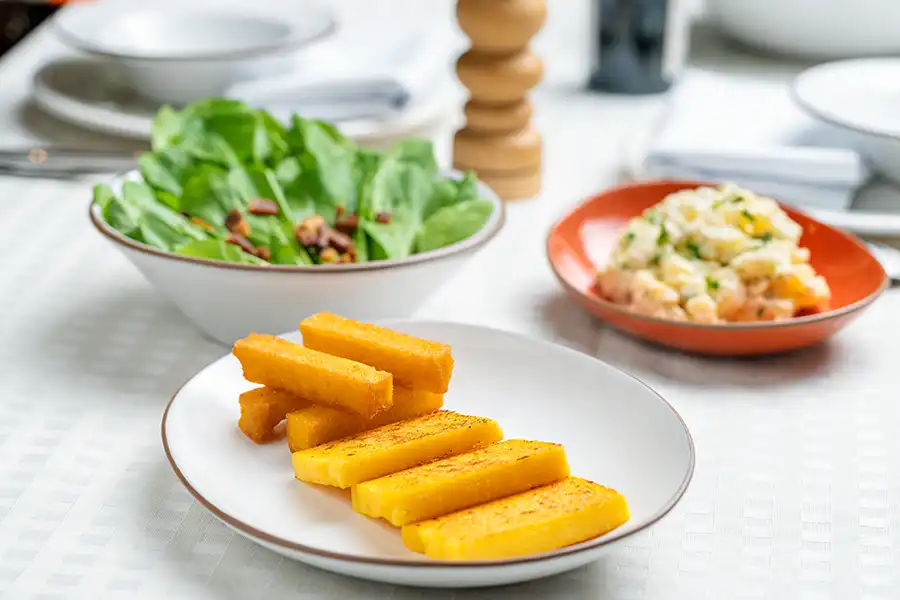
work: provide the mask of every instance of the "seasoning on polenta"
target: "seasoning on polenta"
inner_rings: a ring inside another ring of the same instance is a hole
[[[287,415],[287,430],[288,444],[291,452],[303,450],[389,424],[424,415],[439,410],[443,404],[443,395],[396,385],[393,391],[393,407],[369,419],[328,407],[312,405],[304,407]]]
[[[507,558],[547,552],[606,534],[627,522],[630,516],[626,499],[618,492],[587,480],[575,477],[570,478],[511,497],[495,501],[434,519],[402,527],[401,533],[404,543],[410,550],[424,554],[430,558],[448,560],[477,560]]]
[[[502,438],[502,430],[494,420],[442,410],[428,415],[388,425],[306,450],[294,452],[292,458],[296,478],[303,481],[343,488],[423,464],[437,459],[470,451],[498,441]]]
[[[259,387],[241,394],[239,398],[241,413],[238,424],[239,428],[248,438],[257,443],[263,443],[276,438],[275,429],[285,418],[288,413],[303,408],[310,403],[291,393],[264,387]]]
[[[569,467],[563,446],[546,442],[514,439],[499,442],[478,450],[437,461],[353,486],[351,491],[353,507],[357,512],[372,517],[383,518],[393,525],[401,526],[436,517],[519,493],[563,479],[569,475]]]

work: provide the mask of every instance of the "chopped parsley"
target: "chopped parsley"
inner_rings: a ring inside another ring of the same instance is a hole
[[[731,197],[730,202],[734,204],[740,203],[744,201],[743,197],[739,195],[735,195]]]
[[[765,233],[755,236],[753,237],[764,242],[772,241],[773,237],[773,236],[771,232],[765,232]]]
[[[706,276],[706,282],[709,289],[713,290],[717,290],[719,287],[719,283],[714,279],[710,276]]]
[[[661,225],[659,234],[656,242],[657,246],[662,247],[666,245],[669,242],[670,238],[669,234],[665,226]]]
[[[760,307],[757,311],[757,317],[762,317],[764,313],[764,307]]]
[[[658,252],[651,257],[651,258],[648,264],[654,267],[659,266],[661,260],[661,256]]]
[[[741,211],[742,216],[746,219],[751,222],[755,221],[755,217],[747,210],[745,209]]]
[[[702,258],[701,255],[699,246],[693,241],[686,242],[685,248],[689,255],[698,260]]]
[[[623,248],[627,248],[635,239],[635,232],[627,232],[623,237],[621,244]]]

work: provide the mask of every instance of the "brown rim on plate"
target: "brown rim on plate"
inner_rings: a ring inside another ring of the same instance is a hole
[[[281,548],[327,559],[377,566],[415,568],[492,568],[537,562],[576,554],[606,546],[642,531],[664,518],[676,505],[687,491],[695,470],[696,454],[693,438],[684,420],[675,408],[657,391],[636,377],[614,366],[594,358],[598,362],[631,379],[649,391],[670,410],[682,426],[688,444],[689,467],[677,490],[659,510],[631,531],[618,533],[614,530],[611,534],[548,552],[520,557],[506,559],[463,561],[452,561],[425,559],[413,560],[368,558],[319,549],[294,542],[263,532],[231,516],[208,500],[190,484],[179,468],[169,448],[166,427],[169,411],[182,389],[220,358],[202,368],[179,387],[166,405],[161,422],[161,435],[164,452],[169,463],[179,481],[197,501],[219,519],[234,529],[250,537]],[[487,327],[461,324],[468,327],[476,327],[518,337],[526,337],[519,334]],[[584,354],[563,346],[559,346],[565,351],[580,355]],[[535,340],[545,344],[556,345],[544,340]]]
[[[555,221],[549,229],[545,241],[545,256],[552,272],[565,291],[586,298],[592,303],[638,320],[681,327],[724,331],[732,329],[765,329],[791,326],[827,320],[851,313],[868,306],[890,288],[890,279],[880,262],[874,257],[869,249],[854,236],[811,217],[803,211],[791,206],[791,210],[801,214],[812,221],[837,232],[872,257],[882,270],[883,279],[879,287],[864,298],[846,306],[814,314],[795,317],[782,321],[707,323],[700,323],[688,321],[678,321],[634,313],[622,305],[616,304],[597,295],[587,293],[574,287],[561,276],[551,258],[550,241],[553,234],[565,220],[569,218],[585,204],[600,196],[626,188],[657,186],[663,184],[693,186],[710,185],[710,183],[690,180],[667,179],[631,182],[611,187],[579,203]]]
[[[153,255],[160,258],[181,261],[214,268],[255,271],[263,273],[334,273],[382,270],[427,262],[458,254],[462,254],[476,250],[488,243],[498,234],[505,224],[506,212],[505,203],[492,192],[489,198],[498,214],[497,218],[488,223],[473,235],[457,243],[427,252],[411,255],[405,258],[375,261],[360,263],[306,265],[252,265],[188,256],[160,250],[131,239],[111,227],[97,214],[99,208],[92,199],[89,204],[88,211],[91,222],[98,231],[114,243],[142,253]],[[479,187],[484,191],[485,185],[479,181]]]

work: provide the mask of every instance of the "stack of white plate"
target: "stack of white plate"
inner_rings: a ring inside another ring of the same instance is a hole
[[[88,56],[58,60],[47,64],[35,76],[33,93],[36,104],[54,116],[81,126],[109,134],[149,140],[153,116],[162,104],[180,106],[202,98],[225,96],[237,85],[251,81],[289,79],[297,70],[315,60],[317,48],[339,31],[337,21],[329,10],[307,3],[292,5],[289,11],[281,0],[255,0],[251,3],[226,0],[212,4],[166,0],[140,4],[111,0],[100,3],[63,8],[54,20],[54,30],[64,42]],[[431,93],[393,114],[362,115],[335,121],[339,128],[348,136],[364,144],[379,147],[401,137],[428,137],[438,143],[439,151],[457,123],[461,101],[458,89],[448,89],[446,93]],[[253,104],[268,109],[264,100]]]

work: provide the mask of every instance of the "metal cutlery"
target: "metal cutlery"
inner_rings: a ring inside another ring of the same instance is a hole
[[[0,149],[0,175],[31,177],[66,178],[73,178],[84,175],[104,173],[116,173],[135,168],[136,164],[137,154],[125,150],[113,149],[96,150],[83,148],[46,146],[48,147],[25,147]]]

